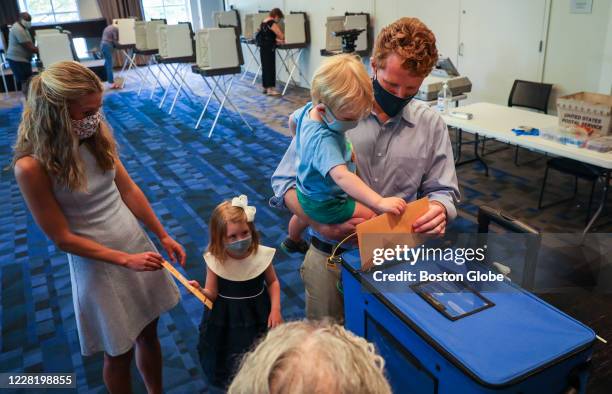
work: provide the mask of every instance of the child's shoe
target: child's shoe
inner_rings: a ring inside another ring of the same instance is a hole
[[[297,242],[287,237],[281,244],[280,246],[283,251],[288,254],[299,253],[304,254],[308,251],[309,246],[307,242],[303,240],[297,241]]]

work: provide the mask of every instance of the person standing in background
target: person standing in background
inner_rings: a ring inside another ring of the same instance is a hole
[[[108,83],[111,89],[117,89],[122,87],[120,82],[115,82],[113,72],[113,54],[115,45],[118,43],[119,36],[119,32],[117,27],[111,24],[106,27],[103,31],[101,42],[101,50],[103,54],[105,61],[105,69]]]
[[[21,89],[27,97],[27,83],[33,73],[31,62],[32,55],[39,52],[37,47],[34,45],[32,36],[29,30],[31,27],[31,16],[28,12],[19,13],[19,20],[13,24],[9,32],[9,42],[6,56],[14,77],[17,83],[18,89]]]
[[[276,46],[284,43],[284,35],[279,25],[280,20],[285,16],[279,8],[275,8],[270,11],[268,16],[263,21],[257,34],[260,38],[256,38],[257,44],[260,48],[260,56],[262,71],[262,82],[264,95],[277,96],[281,95],[275,88],[276,79],[275,56]]]

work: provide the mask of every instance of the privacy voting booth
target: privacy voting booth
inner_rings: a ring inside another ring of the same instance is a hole
[[[196,65],[192,66],[192,72],[200,75],[210,90],[209,94],[194,129],[198,129],[213,97],[218,101],[219,106],[208,134],[210,139],[226,102],[233,108],[240,117],[243,123],[253,132],[252,128],[248,123],[237,106],[231,100],[230,95],[235,75],[241,73],[241,66],[244,62],[237,28],[232,27],[208,28],[200,30],[196,33]]]
[[[401,393],[557,393],[574,392],[585,393],[589,362],[596,337],[591,329],[505,279],[501,281],[420,281],[419,276],[425,265],[393,260],[366,272],[360,270],[361,262],[358,251],[349,251],[342,255],[342,279],[345,308],[345,327],[374,344],[385,361],[385,370],[394,392]],[[466,263],[462,268],[451,262],[458,272],[475,272],[484,275],[492,272],[481,265]],[[451,272],[449,266],[436,261],[428,261],[426,267],[429,274],[440,274]],[[400,280],[412,273],[416,276],[413,281],[380,281],[384,274]]]
[[[370,23],[369,13],[347,13],[342,16],[331,16],[327,17],[326,26],[326,35],[325,48],[320,50],[321,56],[330,56],[342,53],[342,38],[334,33],[354,29],[363,30],[358,36],[355,42],[355,53],[361,56],[368,56],[371,50]]]
[[[301,70],[299,62],[304,49],[309,45],[310,41],[309,21],[305,12],[290,12],[284,19],[284,25],[285,43],[277,47],[282,67],[287,71],[287,80],[285,86],[282,91],[283,96],[292,80],[297,87],[299,76],[303,79],[308,86],[309,82]],[[293,78],[297,70],[297,79]]]
[[[78,61],[78,59],[75,55],[76,52],[74,48],[71,35],[69,32],[58,29],[45,29],[36,34],[36,44],[39,49],[38,57],[41,62],[43,67],[48,67],[56,62],[67,61]]]
[[[160,25],[157,27],[158,37],[158,55],[156,55],[156,60],[159,65],[158,70],[162,73],[169,83],[164,92],[159,108],[162,108],[165,101],[171,88],[175,88],[175,94],[169,112],[172,113],[177,101],[179,94],[185,90],[195,95],[185,80],[186,73],[188,72],[191,64],[195,62],[195,44],[193,38],[194,34],[190,23],[187,22],[174,25]],[[187,93],[187,97],[191,102],[191,97]]]
[[[261,66],[259,58],[259,49],[255,42],[255,35],[264,19],[268,16],[268,12],[260,11],[258,13],[252,14],[246,14],[245,17],[243,33],[240,39],[241,43],[243,43],[251,55],[242,75],[241,80],[251,71],[251,67],[254,67],[255,71],[251,84],[254,85],[261,70]]]

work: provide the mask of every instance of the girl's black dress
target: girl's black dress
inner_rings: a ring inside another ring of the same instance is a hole
[[[265,284],[264,271],[271,263],[275,250],[260,245],[257,253],[242,260],[229,259],[221,265],[215,258],[207,253],[204,257],[208,266],[218,277],[218,294],[212,310],[205,309],[200,327],[200,338],[198,348],[201,364],[210,384],[225,389],[229,384],[236,371],[242,355],[249,350],[256,340],[266,332],[271,306],[270,298]]]

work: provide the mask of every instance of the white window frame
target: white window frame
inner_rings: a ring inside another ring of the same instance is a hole
[[[60,23],[71,22],[80,20],[80,14],[78,5],[78,0],[73,0],[75,7],[75,11],[73,11],[65,12],[67,11],[55,12],[54,3],[53,5],[54,0],[47,0],[51,6],[51,13],[41,13],[37,14],[30,12],[28,4],[29,0],[19,0],[19,6],[22,12],[27,12],[31,15],[33,20],[36,17],[44,15],[48,15],[52,17],[52,21],[50,20],[47,22],[41,22],[33,23],[33,25],[37,25],[51,23]],[[67,20],[58,22],[56,15],[69,14],[74,14],[76,12],[77,18],[72,20]]]
[[[166,9],[169,8],[180,7],[183,5],[176,5],[174,4],[170,5],[166,5],[166,0],[161,0],[162,6],[149,6],[148,9],[154,8],[163,10],[163,19],[167,19],[166,14]],[[187,21],[192,23],[191,0],[183,0],[185,8],[187,12]],[[145,0],[141,0],[141,4],[145,20],[149,20],[147,17],[147,8],[145,5]]]

